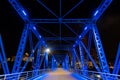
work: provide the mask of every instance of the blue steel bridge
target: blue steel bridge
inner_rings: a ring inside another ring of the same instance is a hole
[[[120,44],[118,47],[118,51],[116,56],[113,70],[111,72],[110,70],[102,44],[100,36],[99,31],[96,24],[99,18],[101,17],[112,2],[112,0],[58,0],[8,0],[9,3],[19,16],[24,22],[24,26],[20,41],[18,47],[12,70],[8,67],[8,65],[2,39],[1,35],[0,38],[0,63],[1,63],[4,74],[0,76],[0,80],[120,80],[119,69],[120,71]],[[29,55],[26,60],[27,61],[23,62],[23,59],[26,49],[29,50]],[[27,70],[30,66],[27,65],[31,62],[32,69],[28,71]],[[91,65],[92,69],[90,67],[90,63]],[[94,52],[91,50],[94,49]]]

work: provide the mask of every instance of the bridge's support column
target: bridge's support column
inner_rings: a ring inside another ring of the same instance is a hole
[[[0,62],[2,65],[2,69],[3,67],[4,74],[9,74],[10,73],[9,70],[6,57],[4,49],[2,42],[2,39],[0,34]]]
[[[112,74],[118,74],[120,70],[120,42],[118,48],[118,49],[115,62],[114,64],[114,68]]]
[[[35,59],[33,70],[35,70],[34,75],[34,76],[38,75],[38,71],[35,71],[40,69],[41,59],[41,43],[38,47],[36,58],[36,61]],[[35,57],[34,56],[34,58],[35,58]]]
[[[99,33],[95,24],[92,24],[92,28],[94,40],[95,45],[97,52],[100,63],[100,65],[102,72],[106,73],[110,73],[108,64],[107,63],[107,62],[104,51],[102,45],[99,35]],[[107,79],[108,78],[104,76],[103,79]]]
[[[71,65],[74,70],[76,62],[76,57],[74,53],[72,51],[72,63],[71,64],[73,65]]]
[[[45,68],[48,68],[48,53],[45,53]]]
[[[55,60],[53,55],[52,57],[52,71],[54,71],[55,67]]]
[[[69,57],[70,56],[66,55],[65,62],[65,69],[68,70],[69,70]]]
[[[83,76],[84,75],[86,75],[86,71],[85,73],[86,67],[84,58],[84,54],[83,49],[81,45],[81,43],[79,43],[79,48],[80,56],[80,60],[81,64],[80,64]]]
[[[92,27],[94,40],[96,48],[98,55],[99,61],[100,59],[100,64],[102,71],[102,72],[109,73],[109,69],[105,55],[102,45],[99,35],[97,28],[95,24],[93,24]]]

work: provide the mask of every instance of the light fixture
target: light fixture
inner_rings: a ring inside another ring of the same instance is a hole
[[[87,27],[85,27],[84,30],[87,30]]]
[[[26,12],[23,10],[22,11],[25,16],[27,16]]]
[[[36,30],[36,27],[34,25],[33,29]]]
[[[95,17],[97,15],[99,11],[97,10],[94,14]]]
[[[48,48],[46,49],[45,50],[46,53],[50,53],[50,49]]]

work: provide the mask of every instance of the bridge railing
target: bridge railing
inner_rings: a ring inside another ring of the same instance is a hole
[[[72,69],[69,71],[77,73],[82,76],[89,80],[103,80],[103,75],[104,76],[106,76],[104,79],[105,80],[120,80],[120,75],[113,74],[100,72],[92,71],[85,70],[83,71],[79,69]]]
[[[36,70],[23,72],[10,74],[0,75],[0,80],[33,80],[33,78],[37,77],[46,73],[52,70],[48,69],[42,69],[40,70]]]

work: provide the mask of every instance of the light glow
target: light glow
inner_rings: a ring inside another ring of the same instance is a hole
[[[33,27],[34,30],[36,30],[36,27]]]
[[[26,12],[23,10],[22,11],[25,16],[27,16]]]
[[[78,37],[81,38],[81,35]]]
[[[50,49],[48,47],[45,51],[46,53],[50,53]]]
[[[99,75],[95,75],[99,78],[101,78],[101,76]]]
[[[40,38],[41,38],[40,34],[39,37]]]
[[[97,15],[99,11],[97,10],[94,14],[95,17]]]
[[[85,27],[84,30],[87,30],[87,27]]]

